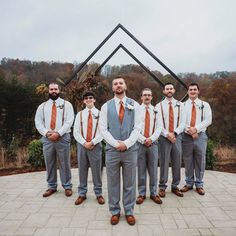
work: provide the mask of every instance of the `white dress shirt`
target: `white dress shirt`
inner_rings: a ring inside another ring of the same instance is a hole
[[[55,100],[55,104],[57,109],[56,120],[56,126],[54,130],[55,131],[57,131],[60,135],[61,136],[65,134],[65,133],[69,133],[74,120],[74,112],[72,104],[69,102],[64,100],[64,99],[59,98]],[[37,129],[41,135],[46,136],[47,132],[51,130],[50,126],[51,120],[51,116],[53,101],[54,100],[50,99],[45,102],[41,104],[38,108],[36,112],[35,119],[35,124]],[[64,119],[63,116],[63,109],[64,111]]]
[[[196,110],[196,119],[195,128],[197,129],[197,133],[204,132],[205,132],[208,126],[211,125],[212,121],[212,111],[210,107],[209,103],[208,103],[197,98],[194,102],[195,102]],[[187,131],[187,128],[190,127],[191,118],[192,114],[192,101],[193,100],[189,99],[183,104],[185,104],[184,108],[185,108],[186,117],[185,124],[185,131]],[[203,114],[203,118],[202,116]]]
[[[169,133],[169,102],[170,102],[166,97],[162,102],[158,103],[155,108],[158,112],[158,124],[159,124],[163,127],[161,135],[165,137],[167,137]],[[184,120],[185,122],[185,118],[184,105],[182,102],[175,100],[177,99],[172,98],[171,101],[174,114],[174,132],[178,134],[182,133],[184,129],[185,125]],[[162,105],[164,118],[165,126],[164,126],[163,122],[163,118],[161,108],[161,103]],[[179,117],[178,119],[178,115],[179,113]],[[178,120],[179,118],[179,122]]]
[[[151,103],[148,107],[148,109],[150,116],[150,128],[149,132],[150,136],[149,138],[154,142],[158,139],[160,135],[162,130],[162,126],[158,125],[157,114],[158,113],[154,112],[154,106],[152,106]],[[146,139],[145,135],[144,137],[145,121],[146,109],[146,105],[142,103],[140,106],[140,115],[143,122],[144,126],[139,135],[138,141],[143,144]],[[154,121],[156,115],[156,120],[155,124],[154,133],[153,131]]]
[[[134,145],[138,138],[140,132],[143,126],[143,123],[140,115],[140,105],[136,102],[134,100],[134,107],[132,107],[134,110],[134,128],[129,137],[129,138],[123,141],[126,145],[127,149]],[[110,144],[111,146],[116,147],[118,146],[118,140],[116,140],[108,130],[107,113],[107,103],[106,103],[102,106],[101,110],[101,114],[99,122],[99,128],[102,135],[106,142]],[[120,102],[120,98],[114,97],[117,114],[119,115]],[[122,100],[123,104],[129,108],[131,109],[130,105],[126,105],[126,101],[127,97],[125,96]]]
[[[87,130],[88,121],[88,117],[90,109],[89,109],[86,107],[85,109],[77,113],[75,120],[73,134],[77,142],[81,144],[82,146],[86,142]],[[93,124],[92,129],[92,138],[91,142],[95,145],[100,142],[101,142],[103,138],[102,137],[100,133],[98,127],[97,129],[95,137],[94,138],[94,134],[99,117],[99,111],[97,108],[93,107],[91,110],[92,114],[92,120]],[[82,112],[82,123],[83,135],[85,136],[82,136],[81,127],[81,116],[80,112]]]

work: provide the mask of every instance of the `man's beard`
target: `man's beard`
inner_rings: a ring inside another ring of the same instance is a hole
[[[115,94],[120,95],[125,93],[125,89],[121,90],[118,90],[114,91]]]
[[[49,98],[55,101],[60,95],[59,93],[54,93],[50,94],[49,92]]]
[[[166,97],[171,98],[173,97],[173,93],[170,93],[170,92],[166,94]]]

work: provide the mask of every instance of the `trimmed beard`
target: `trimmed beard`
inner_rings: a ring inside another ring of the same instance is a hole
[[[53,100],[54,102],[60,95],[60,93],[55,93],[57,94],[54,93],[50,94],[49,92],[49,98]]]

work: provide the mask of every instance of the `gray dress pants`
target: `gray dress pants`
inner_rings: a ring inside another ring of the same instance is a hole
[[[195,184],[196,188],[203,187],[203,179],[205,168],[206,158],[206,154],[207,142],[208,138],[205,132],[202,132],[198,134],[198,138],[194,139],[189,135],[185,133],[183,135],[182,148],[183,146],[183,158],[185,166],[185,175],[186,179],[185,179],[187,187],[191,187]],[[194,179],[194,175],[195,173],[195,177]]]
[[[51,189],[57,189],[57,160],[58,160],[60,176],[61,183],[64,189],[70,189],[72,188],[71,177],[70,154],[70,143],[71,139],[69,133],[67,133],[62,136],[59,141],[54,142],[50,141],[47,137],[42,137],[43,148],[43,152],[46,165],[47,174],[47,178],[48,188]]]
[[[168,176],[169,164],[171,161],[172,175],[172,180],[171,189],[176,189],[180,182],[181,174],[181,165],[182,147],[182,143],[181,145],[182,140],[182,135],[177,135],[176,140],[176,141],[173,145],[166,137],[160,136],[159,140],[160,160],[160,175],[159,188],[164,190],[167,188]]]

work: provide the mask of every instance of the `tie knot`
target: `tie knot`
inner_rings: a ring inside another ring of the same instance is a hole
[[[169,105],[172,105],[172,102],[170,100]]]
[[[122,104],[123,106],[123,101],[122,100],[119,102],[121,106]]]
[[[192,104],[195,105],[195,102],[193,100]]]
[[[91,114],[91,110],[87,111],[90,113],[88,114]]]
[[[146,110],[150,109],[149,108],[149,106],[146,106]]]
[[[54,102],[53,100],[53,104],[56,104],[55,100]]]

